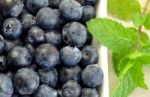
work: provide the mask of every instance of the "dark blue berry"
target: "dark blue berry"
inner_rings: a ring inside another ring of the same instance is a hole
[[[63,85],[62,90],[63,97],[79,97],[80,95],[81,89],[80,85],[75,81],[71,80],[67,82]]]
[[[57,91],[51,88],[46,85],[41,85],[37,91],[35,92],[34,97],[57,97]]]
[[[81,18],[81,21],[85,23],[85,22],[90,20],[91,19],[96,17],[96,15],[95,8],[89,5],[85,5],[87,6],[83,6],[83,14]]]
[[[5,39],[5,51],[8,52],[14,47],[19,46],[21,46],[23,44],[21,40],[12,40],[14,41]]]
[[[2,35],[0,35],[0,54],[3,53],[3,52],[5,48],[5,41]]]
[[[13,91],[14,93],[14,89],[12,81],[9,77],[3,74],[0,74],[0,97],[12,97]]]
[[[35,13],[40,9],[49,5],[49,0],[26,0],[26,5],[29,11],[32,11],[30,12]]]
[[[24,14],[23,15],[21,21],[22,25],[25,30],[29,29],[31,27],[36,24],[36,20],[34,16],[28,13]]]
[[[67,47],[63,47],[60,51],[60,56],[61,60],[65,65],[69,66],[73,66],[78,64],[81,59],[82,55],[79,49],[75,47],[65,46]]]
[[[61,45],[62,41],[62,36],[60,32],[56,30],[51,30],[53,31],[50,31],[45,34],[46,42],[54,45],[58,47]]]
[[[59,77],[60,81],[64,83],[65,82],[69,81],[70,80],[74,80],[78,82],[80,82],[81,73],[81,69],[78,65],[74,67],[62,67],[59,71]]]
[[[29,68],[21,68],[23,69],[19,69],[15,75],[14,82],[14,84],[16,88],[18,93],[23,95],[27,95],[32,94],[36,91],[39,85],[39,78],[36,72]]]
[[[80,19],[83,13],[83,8],[82,7],[77,1],[73,0],[62,0],[59,6],[59,8],[64,18],[71,21],[75,21]]]
[[[37,14],[36,17],[37,24],[43,28],[45,30],[51,30],[58,27],[56,26],[59,25],[59,14],[58,14],[52,9],[48,7],[43,7],[45,8],[40,9]]]
[[[59,8],[59,5],[62,0],[49,0],[49,6],[55,8]]]
[[[1,0],[0,5],[0,9],[1,13],[5,16],[9,16],[16,17],[20,15],[22,11],[23,7],[23,3],[22,0]]]
[[[32,26],[28,32],[27,41],[32,44],[35,45],[39,44],[45,41],[45,33],[42,29],[37,26],[33,26],[33,28]]]
[[[83,71],[81,76],[83,83],[89,87],[93,88],[97,87],[101,85],[103,81],[103,73],[101,69],[96,65],[88,65]]]
[[[38,71],[41,83],[44,84],[45,84],[51,87],[55,87],[57,85],[58,75],[56,69],[52,68],[54,69],[47,70],[41,69]]]
[[[84,0],[85,4],[89,5],[93,5],[94,6],[98,4],[99,0]]]
[[[18,46],[17,46],[13,48],[8,54],[7,58],[8,64],[12,66],[13,67],[14,66],[19,67],[23,67],[31,65],[32,59],[31,55],[28,49],[24,47]]]
[[[0,71],[4,71],[7,67],[6,61],[6,57],[4,56],[0,56]]]
[[[98,53],[96,49],[97,48],[95,48],[91,46],[86,46],[82,49],[81,53],[82,51],[82,58],[80,63],[82,66],[86,66],[92,64],[96,64],[98,60]]]
[[[56,66],[59,60],[59,53],[56,47],[50,44],[44,44],[40,45],[36,50],[35,55],[35,60],[38,65],[44,68],[48,69],[53,67]]]
[[[99,97],[98,94],[97,90],[92,88],[83,88],[81,93],[81,97]]]
[[[29,51],[32,57],[33,59],[35,55],[35,48],[32,44],[28,43],[26,44],[25,45],[25,46]]]
[[[87,32],[85,27],[81,24],[77,22],[73,22],[66,24],[63,28],[63,39],[65,43],[71,45],[79,47],[81,47],[85,44],[87,37]]]
[[[4,21],[3,25],[2,30],[3,35],[7,38],[10,39],[16,39],[20,37],[22,33],[22,25],[20,21],[16,18],[8,18]]]

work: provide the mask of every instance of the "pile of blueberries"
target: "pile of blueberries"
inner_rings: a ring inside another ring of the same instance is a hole
[[[101,69],[96,65],[98,60],[98,54],[97,49],[91,46],[92,42],[92,35],[87,31],[86,26],[86,21],[88,21],[96,16],[96,11],[95,7],[99,0],[0,0],[0,97],[99,97],[98,91],[98,87],[102,84],[103,80],[103,73]]]

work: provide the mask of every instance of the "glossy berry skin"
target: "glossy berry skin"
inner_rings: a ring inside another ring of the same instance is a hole
[[[78,82],[80,82],[81,72],[81,68],[77,65],[78,66],[70,67],[62,67],[59,71],[59,77],[60,81],[64,83],[65,82],[69,81],[70,80],[74,80]]]
[[[60,51],[60,57],[63,63],[68,66],[74,66],[78,64],[81,59],[82,55],[79,49],[75,47],[65,46],[67,47],[63,47]]]
[[[13,47],[17,46],[21,46],[22,44],[21,40],[12,40],[14,41],[5,39],[5,51],[8,53]]]
[[[35,55],[35,48],[32,44],[28,43],[26,44],[25,45],[25,46],[29,51],[32,57],[33,59]]]
[[[79,47],[81,47],[85,44],[87,37],[87,32],[85,27],[81,24],[77,22],[73,22],[66,24],[63,28],[63,39],[65,43],[71,45]]]
[[[53,68],[49,70],[39,69],[38,73],[39,73],[40,80],[42,84],[45,84],[49,86],[54,88],[57,84],[58,77],[58,73],[57,73],[56,69]]]
[[[49,31],[45,34],[46,42],[54,45],[58,47],[59,46],[61,45],[62,41],[62,36],[60,32],[56,30],[51,30],[53,31]]]
[[[12,97],[12,96],[14,89],[12,81],[9,77],[3,74],[0,74],[0,97]]]
[[[16,17],[20,15],[22,11],[23,7],[23,3],[22,0],[1,0],[0,5],[0,13],[1,11],[3,15],[6,16]]]
[[[3,24],[2,31],[3,35],[8,39],[16,39],[20,37],[22,33],[22,25],[20,21],[16,18],[9,18],[5,20]]]
[[[84,0],[85,4],[87,5],[91,5],[96,6],[94,5],[98,4],[99,0]]]
[[[57,91],[53,89],[46,85],[41,85],[37,91],[35,93],[33,97],[57,97]]]
[[[13,67],[13,66],[18,67],[25,67],[31,65],[32,59],[31,55],[28,49],[24,47],[20,46],[18,46],[14,47],[8,54],[7,59],[9,65]]]
[[[4,51],[5,47],[5,41],[2,35],[0,35],[0,54]]]
[[[19,69],[15,75],[14,80],[14,85],[16,88],[18,93],[22,95],[29,95],[34,93],[37,89],[39,85],[39,78],[36,72],[34,71],[32,70],[34,69],[26,68],[21,68],[23,69]]]
[[[59,6],[59,8],[64,18],[70,21],[75,21],[80,19],[82,15],[83,11],[83,9],[81,5],[79,5],[81,4],[74,0],[62,0]]]
[[[49,6],[55,8],[59,8],[59,5],[62,0],[49,0]]]
[[[79,97],[81,91],[81,87],[80,86],[76,81],[71,80],[67,82],[63,85],[62,90],[63,97]]]
[[[49,5],[49,0],[26,0],[26,5],[29,11],[33,13],[35,13],[40,9]]]
[[[98,53],[96,49],[97,48],[95,48],[91,46],[87,46],[85,47],[81,50],[82,54],[82,58],[80,63],[82,66],[86,66],[92,64],[96,64],[98,60]]]
[[[28,30],[30,28],[34,25],[36,24],[36,20],[34,16],[28,13],[24,14],[23,13],[21,20],[22,25],[24,30]]]
[[[45,33],[42,29],[37,26],[33,26],[33,28],[32,26],[28,32],[27,41],[32,44],[35,45],[37,45],[45,41]]]
[[[85,5],[87,6],[83,6],[83,14],[81,18],[81,21],[84,23],[90,20],[91,19],[96,17],[96,12],[94,7],[89,5]]]
[[[0,71],[4,71],[7,67],[6,61],[6,57],[4,56],[0,56]]]
[[[97,87],[101,85],[103,81],[103,73],[101,69],[96,65],[88,65],[83,71],[81,77],[84,84],[89,87],[93,88]]]
[[[56,26],[59,25],[59,15],[52,9],[48,7],[43,7],[45,8],[40,9],[37,14],[36,16],[36,20],[38,25],[45,30],[51,30],[58,27]]]
[[[95,90],[97,89],[87,88],[83,88],[81,93],[81,97],[99,97],[98,94],[99,93]]]
[[[50,44],[46,43],[47,44],[43,44],[38,47],[37,48],[35,52],[35,60],[38,65],[46,69],[52,68],[52,67],[56,66],[59,60],[59,53],[56,47]]]

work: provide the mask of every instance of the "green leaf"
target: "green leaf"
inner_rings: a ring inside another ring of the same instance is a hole
[[[142,32],[140,36],[140,40],[142,44],[148,43],[149,41],[149,36],[144,32]]]
[[[150,43],[148,43],[140,45],[140,47],[138,48],[138,52],[139,51],[146,54],[150,54]]]
[[[128,97],[129,95],[137,86],[133,80],[129,72],[127,72],[123,79],[120,81],[116,88],[111,97]]]
[[[133,17],[136,13],[140,13],[141,12],[141,8],[139,3],[138,0],[108,0],[108,12],[114,16],[115,16],[122,19],[127,20],[129,20],[133,18]]]
[[[103,19],[95,18],[97,19],[93,19],[88,22],[87,21],[87,25],[89,32],[91,32],[95,39],[96,39],[104,45],[106,46],[114,52],[129,53],[130,51],[134,46],[134,45],[138,38],[137,33],[134,29],[128,28],[126,28],[120,24],[116,22],[109,19]]]
[[[138,14],[134,15],[133,20],[133,24],[137,27],[139,27],[143,25],[145,21],[146,17],[147,16],[142,16],[140,13],[136,13]]]
[[[146,16],[145,22],[144,23],[144,27],[149,30],[150,30],[150,14],[149,12]]]

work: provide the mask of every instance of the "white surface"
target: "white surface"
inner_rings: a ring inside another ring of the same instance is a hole
[[[100,60],[99,58],[99,63],[101,67],[101,68],[103,71],[104,75],[104,79],[103,84],[101,88],[100,97],[109,97],[109,81],[108,77],[109,79],[108,74],[108,57],[107,48],[102,46],[101,46],[99,50],[100,58],[99,56]],[[98,15],[97,13],[97,17],[101,17],[102,18],[107,17],[107,0],[100,0],[99,6],[98,6],[97,11]]]

